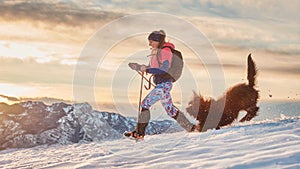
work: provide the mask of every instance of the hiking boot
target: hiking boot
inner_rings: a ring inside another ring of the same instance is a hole
[[[133,131],[129,132],[125,132],[124,135],[124,136],[129,137],[135,138],[139,139],[144,137],[145,135],[145,131],[147,126],[150,119],[150,113],[149,109],[143,108],[142,109],[138,116],[138,122],[136,126],[136,129]]]
[[[143,140],[144,138],[144,136],[139,134],[134,130],[135,131],[130,132],[126,132],[125,131],[124,136],[131,138],[133,138]]]
[[[174,117],[173,117],[181,127],[185,129],[186,131],[191,132],[193,131],[198,127],[196,126],[187,119],[184,114],[180,111],[178,111],[176,116]]]
[[[138,138],[136,139],[143,138],[145,135],[145,131],[148,124],[149,123],[137,123],[136,128],[134,131],[129,132],[125,132],[124,135],[124,136],[129,137]]]
[[[196,124],[198,125],[194,125],[192,129],[192,131],[199,132],[203,131],[202,130],[202,129],[200,124]]]

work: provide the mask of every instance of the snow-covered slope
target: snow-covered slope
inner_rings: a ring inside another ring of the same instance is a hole
[[[127,139],[119,139],[110,141],[83,143],[64,145],[56,144],[49,146],[42,146],[26,149],[11,149],[0,151],[0,168],[211,168],[215,169],[222,168],[230,168],[234,169],[249,168],[300,168],[300,117],[288,118],[244,124],[240,124],[218,130],[211,130],[204,133],[187,133],[183,131],[179,132],[147,136],[144,141],[137,142]]]
[[[173,120],[151,121],[144,141],[138,142],[121,137],[124,131],[132,130],[136,123],[135,119],[112,113],[95,111],[89,104],[85,103],[72,105],[63,103],[47,105],[41,102],[29,102],[12,105],[0,104],[0,149],[0,168],[215,168],[296,168],[300,168],[300,120],[298,104],[283,104],[285,109],[279,111],[280,103],[274,111],[272,104],[261,105],[259,116],[249,123],[234,123],[234,125],[225,127],[219,130],[212,130],[202,133],[186,133]]]

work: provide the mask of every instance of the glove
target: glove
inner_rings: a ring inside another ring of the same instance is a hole
[[[134,70],[139,71],[140,69],[140,65],[136,63],[130,63],[128,64],[131,69]]]

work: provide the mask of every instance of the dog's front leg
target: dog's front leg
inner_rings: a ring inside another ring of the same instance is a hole
[[[256,106],[252,106],[254,107],[251,107],[247,109],[246,108],[247,113],[240,121],[240,122],[249,121],[256,116],[257,116],[257,113],[259,109],[260,108]]]

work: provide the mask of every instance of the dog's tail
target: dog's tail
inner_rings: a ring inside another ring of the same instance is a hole
[[[257,70],[256,66],[253,60],[252,61],[251,52],[248,56],[248,73],[247,78],[249,83],[248,86],[250,87],[254,87],[256,82],[256,78]]]

